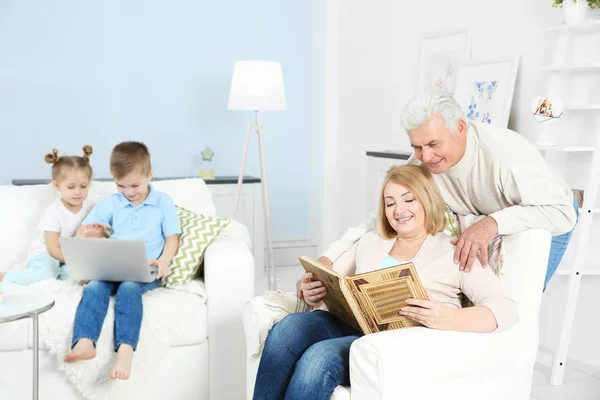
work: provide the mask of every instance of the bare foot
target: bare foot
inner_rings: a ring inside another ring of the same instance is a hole
[[[88,360],[94,358],[96,355],[96,350],[93,343],[90,339],[80,339],[76,344],[71,353],[65,356],[64,361],[68,363],[76,362],[82,360]]]
[[[2,282],[4,277],[5,273],[1,272],[0,273],[0,282]]]
[[[116,379],[127,380],[130,376],[132,360],[134,352],[133,348],[129,345],[123,344],[118,347],[117,356],[114,367],[110,371],[108,376],[112,379]]]

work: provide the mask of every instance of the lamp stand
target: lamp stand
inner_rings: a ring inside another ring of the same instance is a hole
[[[276,290],[276,276],[273,251],[272,243],[271,220],[270,209],[268,195],[268,189],[266,168],[264,146],[264,138],[262,125],[258,123],[258,112],[255,110],[255,122],[248,123],[247,131],[242,158],[241,170],[238,178],[235,215],[237,218],[239,207],[241,190],[243,180],[250,137],[251,134],[256,133],[258,138],[260,165],[260,172],[262,193],[266,246],[266,255],[265,260],[268,277],[268,286],[269,290]]]

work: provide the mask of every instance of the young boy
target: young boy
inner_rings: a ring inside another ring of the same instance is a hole
[[[131,239],[144,241],[150,264],[158,268],[156,280],[150,283],[124,282],[90,281],[83,291],[83,296],[77,309],[73,330],[72,351],[63,361],[71,363],[96,357],[95,345],[99,337],[108,307],[110,296],[116,292],[114,346],[117,356],[114,367],[110,370],[109,375],[111,379],[128,379],[130,375],[132,358],[138,342],[143,312],[142,294],[159,286],[161,278],[169,273],[169,263],[177,251],[180,226],[175,206],[171,198],[166,194],[155,190],[150,183],[152,172],[150,155],[146,146],[138,142],[123,142],[113,148],[110,160],[110,170],[119,192],[102,198],[83,222],[79,232],[83,237],[103,238],[105,226],[110,226],[112,230],[110,239]]]

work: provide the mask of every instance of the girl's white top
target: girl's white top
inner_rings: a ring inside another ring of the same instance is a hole
[[[61,237],[71,237],[75,236],[77,230],[83,220],[87,216],[94,206],[95,202],[85,199],[79,212],[73,213],[66,208],[60,198],[57,198],[53,204],[46,210],[42,219],[38,226],[38,231],[36,239],[32,243],[29,249],[28,257],[28,261],[35,257],[44,254],[48,254],[45,238],[45,232],[59,232]]]

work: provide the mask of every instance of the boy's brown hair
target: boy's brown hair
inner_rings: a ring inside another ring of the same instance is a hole
[[[83,148],[83,156],[58,156],[58,149],[52,149],[51,153],[46,154],[45,159],[47,163],[52,164],[52,177],[53,181],[60,182],[68,170],[75,169],[84,169],[86,172],[90,180],[92,179],[93,171],[89,161],[89,157],[93,152],[92,146],[86,145]]]
[[[117,144],[112,150],[110,160],[110,172],[115,179],[121,179],[133,172],[139,172],[144,175],[148,175],[152,171],[151,162],[151,157],[146,145],[140,142],[130,141]]]

